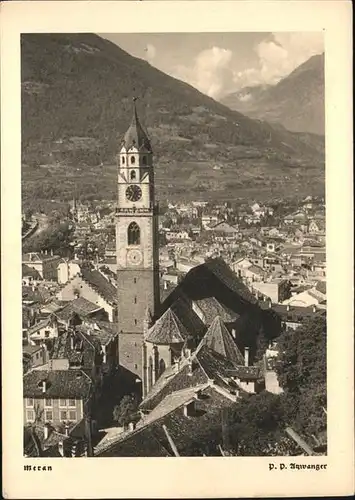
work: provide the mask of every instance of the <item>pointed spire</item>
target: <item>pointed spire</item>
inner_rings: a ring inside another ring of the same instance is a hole
[[[123,138],[123,144],[127,150],[133,147],[137,148],[139,150],[145,149],[148,152],[152,152],[151,146],[147,135],[140,123],[137,110],[136,103],[138,97],[134,96],[132,99],[133,103],[133,112],[131,124]]]
[[[201,342],[201,344],[206,346],[229,359],[237,364],[244,365],[244,359],[236,344],[220,316],[216,316],[210,326]]]

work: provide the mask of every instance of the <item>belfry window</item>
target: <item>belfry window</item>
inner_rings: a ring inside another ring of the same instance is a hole
[[[140,229],[137,223],[136,222],[132,222],[128,227],[128,245],[139,245],[140,243]]]
[[[130,180],[135,180],[136,178],[136,171],[132,170],[130,174]]]
[[[125,164],[125,158],[123,155],[122,160],[122,164]]]
[[[131,164],[134,164],[135,162],[135,157],[133,156],[131,156]]]

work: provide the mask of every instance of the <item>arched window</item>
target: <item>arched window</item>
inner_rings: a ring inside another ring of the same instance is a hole
[[[151,356],[149,357],[148,368],[148,390],[152,387],[153,383],[153,361]]]
[[[136,178],[136,171],[132,170],[130,174],[130,180],[135,180]]]
[[[134,164],[135,162],[135,157],[133,156],[131,156],[131,164]]]
[[[146,156],[143,156],[142,161],[143,165],[146,165],[147,164],[147,160]]]
[[[160,359],[159,364],[159,378],[162,375],[166,368],[165,361],[162,359]]]
[[[125,164],[125,158],[123,155],[122,160],[122,164]]]
[[[137,223],[136,222],[132,222],[128,227],[128,245],[139,245],[140,243],[140,229]]]

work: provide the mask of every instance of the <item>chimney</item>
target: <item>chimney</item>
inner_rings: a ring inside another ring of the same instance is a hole
[[[42,383],[42,392],[45,393],[47,389],[47,385],[46,380],[43,380]]]
[[[51,253],[50,253],[52,257],[53,255],[53,249],[51,249]]]
[[[314,314],[316,311],[316,307],[314,304],[312,308],[313,312]]]
[[[188,364],[188,376],[192,377],[191,376],[193,375],[193,370],[192,363],[191,359]]]
[[[47,250],[47,248],[44,253],[45,253],[46,256],[48,252]]]
[[[164,281],[164,290],[167,290],[168,289],[168,285],[167,281]]]
[[[272,302],[273,301],[269,300],[269,308],[272,308]]]
[[[65,424],[64,430],[65,436],[69,436],[69,425],[67,424]]]
[[[58,444],[58,450],[61,456],[64,457],[64,446],[63,441],[59,441]]]
[[[249,347],[245,347],[244,351],[244,355],[245,365],[247,368],[249,365]]]
[[[236,339],[236,330],[233,328],[231,332],[234,339]]]
[[[73,350],[74,350],[74,335],[72,334],[70,334],[70,349]]]
[[[288,303],[286,309],[288,311],[290,311],[290,306]]]
[[[134,422],[130,422],[128,426],[129,430],[129,431],[133,431],[135,428],[135,424]]]
[[[49,426],[50,425],[46,424],[44,426],[44,440],[47,440],[49,436]]]

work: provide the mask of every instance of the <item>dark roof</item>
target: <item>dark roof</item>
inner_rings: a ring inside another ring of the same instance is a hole
[[[220,316],[223,322],[227,323],[231,323],[235,321],[239,316],[239,315],[230,309],[223,305],[214,297],[205,297],[207,298],[200,299],[193,301],[198,307],[202,312],[204,316],[206,325],[210,325],[217,316]]]
[[[234,401],[225,397],[212,387],[201,388],[197,386],[194,390],[187,390],[175,392],[165,398],[153,411],[147,418],[142,420],[134,431],[119,436],[107,445],[97,450],[96,456],[111,456],[115,457],[122,456],[174,456],[162,426],[165,425],[181,456],[190,456],[191,452],[191,445],[197,449],[196,453],[200,455],[205,443],[212,441],[221,442],[221,409],[234,405]],[[184,415],[184,406],[190,403],[195,407],[189,417]],[[204,397],[194,401],[194,394],[198,389]],[[216,456],[221,454],[216,446]]]
[[[91,339],[80,329],[63,332],[54,340],[51,358],[56,359],[67,359],[71,365],[75,364],[80,366],[81,369],[87,370],[90,372],[95,363],[96,356],[101,350],[100,345],[96,345],[96,339]],[[73,337],[73,344],[74,348],[71,347],[71,337]]]
[[[326,295],[326,281],[318,281],[316,285],[316,290],[321,293],[325,295]]]
[[[89,377],[81,370],[75,370],[33,370],[26,373],[23,377],[23,396],[31,398],[51,398],[56,399],[60,398],[87,399],[89,396],[92,383]],[[42,381],[47,381],[47,389],[44,394],[42,390]]]
[[[98,341],[102,345],[106,345],[114,339],[118,334],[118,324],[105,321],[94,320],[90,322],[85,321],[85,324],[80,325],[76,327],[76,330],[81,331],[87,335],[89,340],[94,339]]]
[[[140,123],[137,112],[136,106],[134,101],[132,120],[130,126],[125,134],[122,143],[128,151],[132,146],[140,150],[146,150],[150,153],[152,150],[151,145],[147,135]]]
[[[99,271],[95,270],[82,269],[82,278],[94,288],[105,300],[111,304],[117,304],[117,288],[109,281]]]
[[[42,279],[40,274],[36,269],[25,264],[22,264],[22,275],[23,277],[30,276],[36,279]]]
[[[155,323],[148,331],[145,341],[157,344],[168,345],[176,343],[184,343],[187,338],[190,335],[175,313],[174,313],[170,307]]]
[[[172,366],[165,370],[140,405],[141,409],[148,410],[152,409],[169,394],[175,391],[206,383],[212,379],[217,385],[228,391],[237,387],[235,382],[232,381],[228,371],[236,368],[236,364],[226,358],[222,355],[212,350],[201,342],[200,346],[190,358],[183,358],[180,363]],[[191,366],[192,374],[189,371]]]
[[[211,349],[224,356],[228,359],[236,363],[244,364],[244,359],[236,344],[228,330],[224,324],[220,316],[217,316],[212,323],[201,342],[202,344],[207,346]]]
[[[75,314],[80,315],[78,316],[85,317],[103,309],[99,306],[89,301],[82,297],[80,297],[69,302],[60,310],[55,313],[55,314],[60,321],[67,321]]]
[[[320,310],[318,309],[314,310],[314,306],[308,307],[296,306],[280,304],[273,304],[272,309],[280,316],[283,321],[301,321],[307,317],[312,317],[316,315],[321,316],[326,314],[325,310]],[[267,305],[264,306],[266,309]]]
[[[257,306],[257,302],[255,298],[244,284],[220,257],[215,259],[211,259],[202,264],[195,267],[189,271],[181,281],[164,301],[162,305],[163,312],[170,307],[179,298],[183,298],[188,302],[195,301],[211,297],[215,297],[219,303],[236,313],[240,315],[250,310],[254,312]],[[178,314],[180,321],[182,317]]]
[[[206,329],[204,324],[197,314],[193,311],[191,302],[182,292],[179,297],[171,304],[171,309],[179,319],[186,329],[191,336],[199,338],[203,335]]]
[[[232,369],[229,373],[231,376],[236,377],[242,380],[257,380],[261,378],[262,377],[262,373],[260,367],[256,366],[237,366],[236,368]]]

